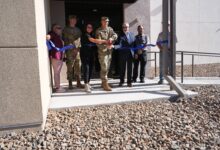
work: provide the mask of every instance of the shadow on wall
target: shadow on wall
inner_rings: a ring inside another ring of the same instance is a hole
[[[162,9],[162,5],[159,6],[153,10],[151,12],[151,16],[155,16],[161,13]]]
[[[137,18],[135,19],[131,22],[129,23],[130,27],[132,27],[139,23],[138,19]]]
[[[216,30],[216,32],[220,32],[220,28]]]

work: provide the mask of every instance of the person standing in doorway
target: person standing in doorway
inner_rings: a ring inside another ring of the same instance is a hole
[[[164,84],[164,66],[163,61],[164,55],[168,55],[165,57],[168,59],[164,61],[167,61],[167,74],[169,75],[171,74],[170,70],[171,72],[171,51],[172,53],[170,42],[170,24],[168,24],[168,35],[166,35],[166,38],[163,38],[163,32],[162,32],[158,35],[157,44],[158,49],[159,47],[160,53],[159,67],[160,69],[159,80],[158,84]],[[165,45],[167,45],[168,43],[168,52],[166,53],[164,53]],[[178,42],[176,36],[176,41],[174,42]]]
[[[112,53],[113,44],[117,39],[117,35],[111,27],[109,27],[109,18],[107,17],[101,17],[101,27],[99,27],[96,31],[96,39],[103,40],[107,40],[108,42],[108,44],[97,44],[98,50],[98,55],[101,68],[101,70],[100,74],[102,82],[102,86],[105,91],[112,91],[112,90],[108,83],[108,74],[111,61]]]
[[[94,54],[97,47],[96,47],[95,43],[100,44],[106,44],[109,42],[106,40],[101,40],[95,39],[95,37],[93,33],[93,28],[92,24],[87,24],[86,27],[85,31],[82,36],[81,41],[82,45],[80,53],[81,58],[82,62],[83,72],[85,87],[85,91],[89,93],[91,93],[91,88],[90,84],[89,84],[92,73],[94,61]]]
[[[55,91],[57,92],[61,92],[65,90],[60,86],[60,74],[63,64],[63,52],[58,50],[54,48],[52,48],[49,52],[49,54],[51,61],[52,66],[54,73]],[[47,36],[47,40],[49,40],[58,48],[63,48],[64,45],[62,40],[61,38],[62,34],[62,30],[61,26],[57,24],[53,24],[52,27],[51,31],[49,32]]]
[[[77,18],[75,15],[71,15],[70,17],[69,15],[69,26],[65,27],[63,31],[63,37],[65,46],[69,45],[73,45],[76,47],[72,49],[68,49],[66,52],[66,56],[67,74],[67,79],[69,82],[69,89],[73,89],[72,83],[74,76],[76,79],[78,88],[84,88],[84,87],[81,83],[81,65],[80,54],[81,40],[81,36],[82,34],[79,28],[77,26],[76,28]]]
[[[137,82],[138,73],[139,63],[140,65],[140,75],[139,73],[140,82],[143,83],[145,82],[145,70],[147,62],[147,53],[146,48],[141,48],[143,49],[138,49],[135,53],[134,59],[134,63],[133,78],[133,82]],[[142,25],[139,25],[137,29],[138,33],[138,35],[136,35],[135,40],[135,46],[138,47],[145,46],[148,42],[147,34],[146,36],[144,33],[144,29]]]
[[[120,81],[119,85],[120,87],[123,86],[124,82],[125,75],[126,69],[127,67],[127,85],[128,87],[132,87],[132,71],[133,65],[132,67],[133,58],[133,54],[134,52],[130,49],[134,47],[134,44],[135,38],[133,33],[129,31],[129,25],[128,23],[124,23],[122,26],[123,33],[120,35],[119,40],[119,49],[118,47],[119,55],[119,64],[120,72],[119,70],[120,77]]]

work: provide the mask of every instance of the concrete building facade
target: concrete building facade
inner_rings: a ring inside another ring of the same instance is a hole
[[[50,77],[48,55],[47,49],[45,43],[45,35],[47,27],[46,22],[47,19],[45,11],[46,1],[40,0],[22,0],[18,1],[10,0],[0,0],[0,25],[2,38],[0,38],[0,60],[1,65],[0,80],[1,81],[0,88],[0,131],[10,130],[24,128],[40,129],[44,126],[48,109],[49,102],[51,97],[51,92]]]
[[[43,128],[45,123],[52,91],[51,79],[47,48],[45,42],[45,36],[49,29],[52,23],[58,23],[65,27],[67,13],[66,4],[70,5],[87,6],[96,4],[107,8],[107,4],[113,6],[117,4],[119,11],[121,9],[120,15],[123,15],[122,19],[114,14],[111,19],[114,20],[114,15],[116,20],[121,22],[115,22],[121,26],[122,22],[129,22],[131,27],[131,31],[136,32],[136,28],[138,24],[143,24],[145,29],[145,33],[149,35],[152,43],[155,43],[158,34],[161,30],[162,6],[162,0],[133,0],[123,0],[120,2],[113,0],[106,2],[96,0],[92,1],[74,0],[18,0],[0,0],[0,27],[1,31],[0,46],[0,105],[0,131],[2,132],[10,130],[28,128],[39,130]],[[220,52],[218,46],[220,42],[220,6],[218,0],[194,0],[190,1],[181,0],[177,0],[177,32],[178,40],[177,49],[191,51]],[[210,60],[199,60],[199,57],[197,63],[204,63],[211,62]],[[97,12],[97,7],[90,11]],[[212,62],[220,62],[218,60],[212,59]],[[114,12],[114,6],[111,11]],[[150,67],[150,62],[147,67]],[[73,10],[69,13],[75,12]],[[213,9],[207,9],[211,7]]]
[[[177,41],[178,39],[177,46],[177,51],[184,51],[203,52],[216,53],[220,53],[219,45],[220,41],[220,2],[217,0],[194,0],[190,1],[182,0],[177,0],[176,13],[176,17]],[[158,31],[162,31],[161,30],[162,0],[150,0],[150,24],[151,28],[150,29],[152,42],[156,42]],[[216,63],[220,63],[219,58],[201,57],[195,57],[195,63],[197,64]],[[184,60],[185,64],[191,64],[191,55]],[[152,50],[157,50],[157,48],[152,48]],[[180,57],[177,57],[177,60],[180,60]]]

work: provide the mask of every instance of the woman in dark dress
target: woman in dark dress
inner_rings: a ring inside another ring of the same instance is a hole
[[[92,24],[88,24],[86,25],[85,34],[84,32],[81,38],[81,42],[82,46],[80,52],[81,61],[82,61],[83,72],[85,87],[85,91],[89,93],[91,93],[91,86],[89,84],[91,78],[93,66],[94,60],[94,55],[96,47],[96,44],[101,44],[106,43],[107,45],[108,41],[96,39],[93,37],[95,37],[93,33],[93,28]]]

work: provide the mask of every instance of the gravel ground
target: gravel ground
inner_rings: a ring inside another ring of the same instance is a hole
[[[195,65],[194,68],[194,77],[220,77],[220,64],[218,63],[214,64],[205,64]],[[184,71],[183,69],[184,73],[183,76],[186,77],[192,77],[192,66],[190,65],[184,65]],[[176,76],[180,77],[181,75],[181,68],[182,67],[178,66],[176,68]],[[148,76],[153,77],[155,76],[155,74],[154,67],[150,68],[150,75]],[[156,76],[159,76],[159,69],[157,66],[157,72]]]
[[[0,138],[0,149],[102,149],[116,149],[132,149],[136,150],[145,149],[199,149],[203,150],[208,149],[220,149],[220,87],[210,86],[203,87],[191,88],[191,90],[199,92],[199,96],[187,99],[175,98],[168,100],[134,103],[93,107],[75,108],[57,111],[53,110],[49,111],[46,127],[44,131],[35,133],[24,132],[20,134],[12,133]]]

